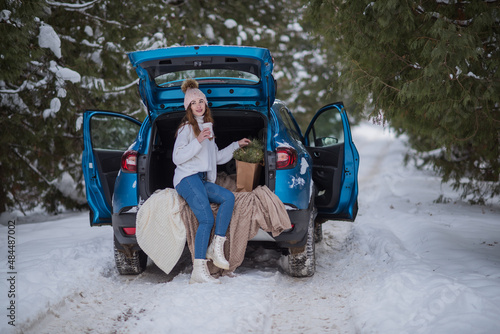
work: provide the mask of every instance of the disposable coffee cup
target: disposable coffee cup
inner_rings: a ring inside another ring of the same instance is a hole
[[[213,138],[213,124],[210,122],[205,122],[207,123],[203,123],[202,126],[203,129],[208,128],[210,129],[210,137],[208,138]]]

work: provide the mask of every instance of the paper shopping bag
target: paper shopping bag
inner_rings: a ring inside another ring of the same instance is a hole
[[[260,163],[253,163],[243,162],[236,159],[236,182],[237,192],[250,192],[258,185],[260,178],[260,174],[262,166]]]

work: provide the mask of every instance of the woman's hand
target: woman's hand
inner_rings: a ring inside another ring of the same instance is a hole
[[[246,138],[244,138],[240,140],[239,139],[238,143],[240,147],[244,147],[250,144],[251,142],[252,141]]]
[[[197,138],[197,139],[200,143],[207,139],[211,137],[211,132],[209,128],[204,128],[200,133]]]

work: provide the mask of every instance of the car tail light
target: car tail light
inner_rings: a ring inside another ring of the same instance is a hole
[[[277,169],[287,169],[295,167],[297,163],[297,155],[296,151],[292,148],[286,147],[281,147],[277,149],[277,163],[276,165]]]
[[[135,235],[136,231],[136,230],[135,226],[134,228],[123,228],[124,233],[127,235]]]
[[[137,172],[137,152],[132,150],[130,150],[125,152],[122,156],[121,162],[121,166],[124,171],[131,172]]]

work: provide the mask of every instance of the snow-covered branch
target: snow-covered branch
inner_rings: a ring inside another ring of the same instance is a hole
[[[446,21],[447,22],[452,23],[459,26],[466,27],[470,25],[471,25],[474,20],[473,19],[463,20],[454,20],[442,15],[438,12],[428,12],[435,19],[442,19]],[[436,3],[444,5],[456,5],[457,3],[456,1],[446,0],[436,0]],[[420,14],[428,13],[427,12],[422,6],[423,5],[418,5],[416,8],[416,13]],[[500,0],[483,0],[484,2],[489,3],[493,3],[498,1]]]
[[[115,87],[111,90],[104,90],[104,93],[112,94],[115,93],[117,94],[122,92],[135,85],[139,82],[139,78],[126,85],[118,87]]]
[[[126,27],[129,28],[129,26],[127,25],[125,25],[117,21],[112,20],[108,20],[92,15],[89,14],[85,12],[81,12],[83,15],[95,20],[110,24],[115,25],[122,27]]]
[[[46,3],[52,6],[64,7],[65,8],[71,10],[84,10],[91,7],[100,0],[95,0],[80,4],[74,4],[61,2],[46,0]]]
[[[22,85],[18,88],[14,90],[10,89],[0,89],[0,93],[5,94],[16,94],[24,90],[28,83],[27,81],[24,81]]]
[[[468,26],[473,22],[473,19],[463,20],[453,20],[441,15],[440,13],[436,12],[429,12],[433,18],[440,19],[442,19],[449,23],[454,23],[452,24],[458,25],[463,27]]]
[[[110,24],[121,26],[128,27],[127,25],[123,25],[123,24],[117,21],[112,20],[108,20],[92,15],[89,14],[84,11],[87,10],[87,9],[93,7],[94,4],[100,1],[101,0],[95,0],[81,4],[73,4],[46,0],[46,3],[52,6],[55,6],[62,7],[69,11],[78,11],[82,14],[92,19],[96,20]]]
[[[19,152],[16,148],[11,145],[11,148],[14,153],[28,165],[31,170],[35,173],[49,186],[54,188],[59,191],[64,195],[72,199],[81,204],[85,203],[85,198],[81,197],[79,193],[76,191],[77,185],[72,176],[67,172],[63,172],[59,178],[49,181],[35,165],[26,157]]]
[[[5,9],[1,11],[0,12],[0,23],[2,23],[4,22],[8,24],[12,25],[17,28],[20,28],[20,22],[17,20],[10,20],[11,14],[13,13],[9,10]]]
[[[50,186],[53,186],[53,182],[49,181],[48,179],[44,177],[42,173],[33,165],[29,159],[20,153],[19,152],[16,148],[11,146],[12,151],[29,166],[30,169],[34,172],[45,182]]]

